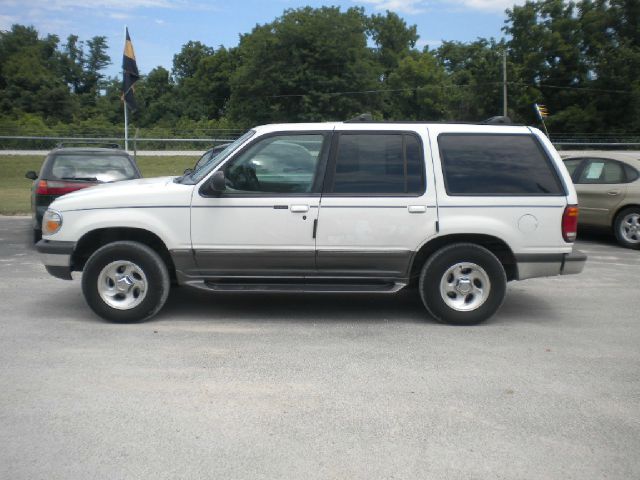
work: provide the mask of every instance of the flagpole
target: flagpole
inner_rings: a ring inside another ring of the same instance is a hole
[[[125,151],[128,151],[128,117],[127,108],[126,95],[123,95],[124,118],[124,125],[125,147]],[[125,46],[126,44],[126,36],[127,26],[125,25],[124,37],[125,41]],[[123,70],[123,83],[124,85],[125,72],[124,67]]]

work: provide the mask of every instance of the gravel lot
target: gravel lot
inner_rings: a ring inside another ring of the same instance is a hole
[[[149,323],[119,326],[102,322],[83,303],[78,276],[71,283],[49,277],[27,245],[29,219],[0,216],[0,479],[248,478],[431,479],[640,479],[640,253],[619,248],[607,237],[590,235],[577,243],[591,258],[580,276],[532,280],[510,284],[504,308],[488,323],[474,327],[450,327],[431,322],[413,291],[393,296],[281,295],[224,295],[180,289],[173,291],[163,312]]]

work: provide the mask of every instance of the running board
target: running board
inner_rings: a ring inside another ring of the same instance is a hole
[[[276,282],[272,283],[266,282],[259,283],[251,282],[231,282],[227,281],[223,282],[207,281],[189,281],[186,285],[197,288],[211,291],[222,292],[253,292],[276,293],[396,293],[407,285],[404,283],[393,282],[385,283],[296,283]]]

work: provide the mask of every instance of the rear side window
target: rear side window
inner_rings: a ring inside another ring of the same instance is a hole
[[[81,180],[107,182],[138,178],[137,173],[128,157],[121,155],[106,155],[68,154],[57,154],[52,160],[50,166],[50,175],[52,179],[67,180]]]
[[[616,161],[604,159],[590,159],[587,163],[580,176],[577,183],[582,184],[616,184],[625,183],[626,179],[624,170],[622,164]]]
[[[627,182],[632,182],[636,180],[637,180],[640,175],[640,173],[635,169],[629,165],[625,164],[624,166],[626,177]]]
[[[535,138],[531,135],[487,134],[441,134],[438,139],[447,193],[451,195],[518,195],[523,196],[564,195],[563,188],[549,159]]]
[[[342,133],[339,139],[332,185],[328,192],[337,194],[374,195],[421,195],[425,189],[423,154],[421,144],[415,134],[391,133]]]

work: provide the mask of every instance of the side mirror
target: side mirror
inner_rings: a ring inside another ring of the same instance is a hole
[[[226,189],[226,182],[224,172],[221,170],[217,170],[213,175],[210,182],[211,188],[214,192],[220,193]]]
[[[193,171],[193,169],[191,168],[186,168],[183,173],[185,175],[191,174]]]
[[[34,171],[29,171],[25,173],[25,178],[32,180],[36,180],[38,177],[37,173]]]

